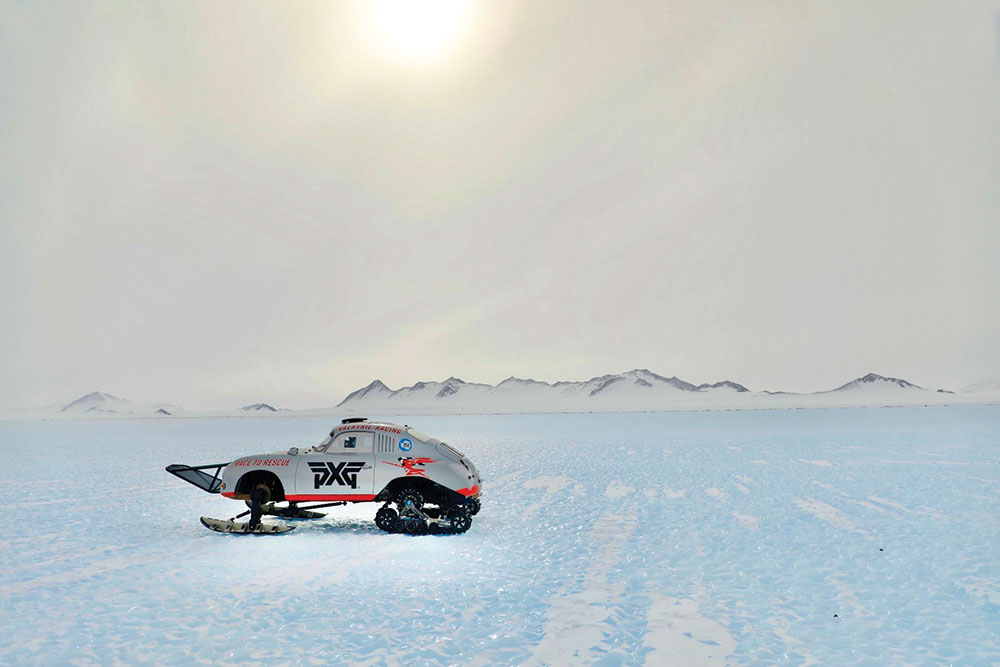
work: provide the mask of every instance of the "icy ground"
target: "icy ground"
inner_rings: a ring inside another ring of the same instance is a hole
[[[165,464],[222,462],[242,454],[315,443],[332,425],[327,418],[0,422],[0,481],[6,513],[0,540],[0,663],[88,664],[133,663],[412,663],[797,664],[997,663],[1000,659],[1000,408],[994,407],[919,408],[578,415],[409,417],[405,420],[469,453],[486,482],[483,509],[466,535],[410,537],[380,533],[372,524],[372,504],[338,511],[283,536],[234,536],[211,533],[198,524],[200,514],[225,518],[242,509],[239,504],[206,494],[164,473]]]

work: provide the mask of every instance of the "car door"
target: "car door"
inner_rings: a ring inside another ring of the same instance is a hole
[[[351,431],[337,434],[324,451],[302,456],[296,469],[295,494],[288,500],[299,501],[347,500],[360,501],[373,499],[374,471],[373,435],[369,432]]]

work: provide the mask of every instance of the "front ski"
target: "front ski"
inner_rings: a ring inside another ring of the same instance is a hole
[[[295,526],[291,526],[279,524],[260,524],[254,529],[250,529],[248,522],[237,522],[233,520],[221,520],[203,516],[199,519],[205,527],[216,532],[224,533],[243,534],[281,534],[294,530]]]

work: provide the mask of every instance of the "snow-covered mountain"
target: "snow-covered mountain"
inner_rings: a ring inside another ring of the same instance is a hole
[[[749,392],[749,389],[742,385],[731,381],[726,380],[726,381],[717,382],[712,384],[702,384],[697,387],[698,390],[709,389],[727,389],[738,393]]]
[[[882,389],[892,387],[896,387],[904,389],[910,389],[923,390],[923,388],[902,379],[882,376],[874,373],[869,373],[864,376],[851,381],[830,391],[848,391],[860,389]]]
[[[183,410],[179,406],[161,403],[155,404],[136,403],[104,392],[96,391],[85,395],[57,409],[59,414],[69,416],[139,416],[146,415],[169,416]]]
[[[276,412],[279,410],[266,403],[255,403],[253,404],[247,405],[240,408],[241,411],[250,412]]]
[[[377,380],[351,393],[337,405],[338,411],[353,414],[423,414],[645,411],[708,409],[765,409],[770,408],[945,404],[963,402],[962,397],[945,390],[926,389],[906,380],[872,373],[857,378],[834,389],[809,393],[752,391],[742,384],[729,380],[711,383],[694,384],[676,377],[666,377],[645,369],[637,369],[623,373],[599,376],[583,381],[562,381],[554,383],[511,377],[495,385],[466,382],[453,376],[441,382],[427,381],[394,390]]]
[[[122,412],[129,411],[131,407],[131,403],[127,400],[103,392],[95,391],[79,398],[67,404],[60,409],[61,412],[81,413],[86,412]]]
[[[340,404],[341,405],[349,401],[363,399],[367,397],[384,397],[394,393],[381,380],[377,379],[368,385],[349,394]]]
[[[967,394],[985,394],[1000,395],[1000,379],[989,379],[972,384],[962,389],[960,393]]]

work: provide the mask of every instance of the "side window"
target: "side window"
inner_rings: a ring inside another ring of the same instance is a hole
[[[371,453],[373,450],[373,439],[371,433],[357,432],[339,433],[333,440],[330,446],[327,450],[328,454],[345,453]]]

